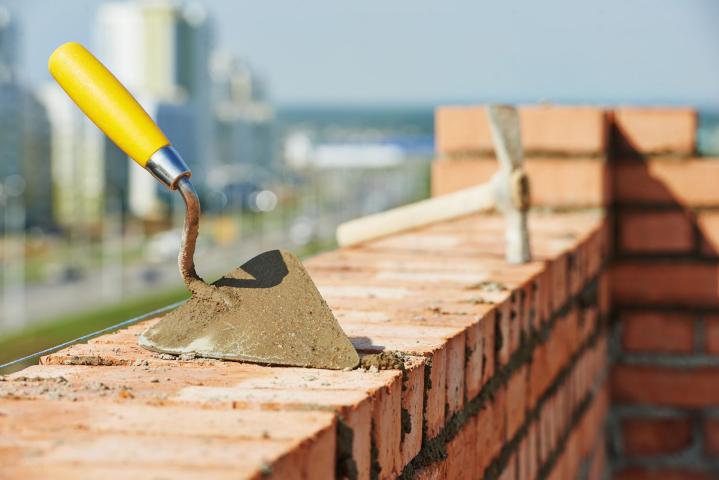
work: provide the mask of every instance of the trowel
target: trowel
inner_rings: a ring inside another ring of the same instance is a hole
[[[298,258],[288,251],[276,250],[260,254],[211,284],[205,283],[195,271],[194,252],[199,226],[200,202],[190,180],[191,170],[163,133],[128,91],[101,62],[80,44],[72,42],[60,46],[49,58],[49,71],[69,96],[92,121],[132,159],[147,170],[169,189],[179,191],[186,206],[185,222],[178,262],[181,275],[192,296],[187,302],[158,321],[140,336],[139,343],[144,348],[161,353],[243,361],[266,364],[333,369],[355,368],[359,362],[358,355]]]

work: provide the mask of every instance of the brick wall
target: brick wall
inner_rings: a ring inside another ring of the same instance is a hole
[[[715,478],[719,473],[719,247],[719,162],[695,154],[697,114],[689,109],[634,108],[604,109],[597,108],[532,106],[519,110],[534,206],[561,210],[604,207],[609,215],[612,240],[611,276],[612,322],[610,345],[612,364],[609,386],[611,407],[607,422],[607,445],[616,479]],[[433,193],[446,193],[490,178],[497,166],[491,151],[491,137],[482,107],[441,107],[436,114],[439,157],[434,165]]]
[[[282,368],[188,358],[168,359],[137,347],[137,337],[154,319],[48,355],[38,365],[0,379],[0,478],[250,478],[301,479],[480,478],[493,479],[566,478],[585,472],[589,479],[599,478],[605,464],[602,424],[609,400],[606,386],[608,283],[605,261],[610,241],[605,220],[594,212],[536,214],[531,225],[535,260],[528,265],[508,266],[503,257],[503,219],[493,215],[476,215],[317,256],[305,264],[365,362],[380,352],[396,352],[377,365],[351,371]]]
[[[605,425],[609,402],[607,338],[606,326],[609,316],[608,276],[601,273],[582,281],[583,272],[597,267],[586,267],[585,262],[602,268],[609,263],[611,237],[608,224],[603,222],[598,239],[599,245],[584,252],[580,248],[557,260],[547,271],[552,278],[540,286],[548,288],[550,305],[544,318],[554,319],[532,330],[519,353],[527,361],[514,368],[513,359],[508,362],[506,388],[500,388],[491,401],[450,445],[447,459],[428,468],[427,478],[458,478],[451,465],[473,465],[460,445],[477,443],[476,463],[493,456],[487,470],[481,462],[478,471],[485,473],[465,478],[533,479],[538,478],[603,478],[607,475]],[[520,109],[522,137],[535,210],[600,212],[610,204],[608,145],[610,140],[609,118],[606,112],[597,108],[532,106]],[[483,107],[440,107],[436,115],[436,136],[438,159],[433,163],[432,191],[435,196],[489,180],[498,168],[485,111]],[[506,425],[499,424],[491,419],[502,410],[508,411]],[[492,431],[506,429],[505,435],[492,436]],[[525,392],[523,401],[515,397],[517,392]],[[561,296],[567,287],[573,295]]]
[[[612,411],[609,434],[618,478],[716,478],[719,474],[719,456],[716,447],[719,404],[719,352],[716,348],[716,318],[719,306],[719,268],[716,239],[719,214],[719,163],[714,159],[697,157],[695,153],[696,113],[682,109],[667,110],[635,109],[615,111],[612,134],[613,185],[615,212],[615,260],[612,266],[611,286],[614,300],[615,324],[612,334],[614,365],[611,376]]]

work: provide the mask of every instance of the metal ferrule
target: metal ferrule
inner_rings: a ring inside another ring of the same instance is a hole
[[[173,190],[177,189],[177,185],[179,180],[184,177],[191,177],[191,171],[177,151],[171,145],[167,145],[154,153],[147,162],[145,168],[155,177],[170,189]]]

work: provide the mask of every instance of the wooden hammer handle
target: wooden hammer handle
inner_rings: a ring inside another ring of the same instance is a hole
[[[494,183],[491,181],[480,185],[459,191],[410,204],[375,214],[349,221],[340,225],[337,230],[337,240],[340,246],[350,246],[403,231],[420,227],[440,221],[456,218],[478,212],[492,209],[495,205]]]

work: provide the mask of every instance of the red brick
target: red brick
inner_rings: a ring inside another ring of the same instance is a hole
[[[399,467],[402,469],[420,452],[422,441],[422,431],[424,420],[424,406],[423,402],[424,394],[424,390],[425,360],[419,361],[415,360],[406,361],[406,370],[403,375],[402,388],[402,397],[401,404],[403,415],[409,415],[409,419],[410,431],[402,433],[401,452],[401,462]]]
[[[695,151],[697,123],[697,115],[695,110],[688,108],[648,108],[629,107],[616,109],[612,118],[622,140],[622,147],[642,153],[675,153],[689,155]]]
[[[612,382],[612,397],[616,402],[649,405],[685,407],[689,408],[715,405],[719,404],[719,368],[704,367],[700,368],[672,368],[668,367],[617,365],[612,370],[611,376]]]
[[[431,365],[424,368],[430,368],[429,385],[425,385],[426,394],[425,415],[424,419],[426,427],[427,438],[431,439],[437,436],[441,431],[444,426],[445,422],[446,388],[446,349],[442,349],[435,352],[431,359]]]
[[[646,160],[622,163],[613,166],[613,194],[619,203],[629,205],[660,205],[694,207],[715,207],[719,205],[719,195],[712,182],[705,181],[709,178],[716,178],[719,173],[719,162],[714,159],[690,159],[678,161],[650,158]]]
[[[447,391],[446,396],[447,412],[450,416],[460,411],[464,404],[465,366],[466,338],[464,333],[453,337],[448,340],[446,363],[446,387]]]
[[[568,299],[569,288],[568,271],[568,256],[565,254],[558,257],[552,261],[549,267],[551,274],[551,303],[552,311],[555,312],[563,307]]]
[[[704,433],[705,441],[705,451],[710,455],[715,456],[719,456],[719,418],[708,418],[705,423]]]
[[[530,181],[531,189],[531,201],[533,206],[564,207],[587,207],[605,205],[607,201],[607,164],[599,160],[575,159],[562,159],[547,157],[527,158],[525,165]],[[498,162],[492,158],[463,158],[459,159],[442,159],[432,162],[432,195],[435,196],[453,192],[489,181],[498,169]]]
[[[520,115],[523,144],[526,151],[531,152],[537,151],[546,152],[564,152],[576,154],[599,154],[605,151],[607,137],[607,115],[603,109],[594,107],[576,106],[536,105],[520,107]]]
[[[606,113],[601,109],[593,107],[538,105],[520,107],[519,112],[523,147],[528,152],[541,152],[585,154],[595,155],[605,151],[607,130]],[[447,106],[436,109],[435,132],[437,143],[437,151],[441,153],[455,153],[471,151],[492,151],[493,147],[488,120],[484,106]]]
[[[527,378],[528,370],[526,366],[523,366],[515,371],[508,381],[507,388],[507,407],[506,411],[507,417],[507,439],[513,438],[516,433],[524,422],[526,410],[527,392]]]
[[[478,413],[477,418],[476,465],[478,472],[483,472],[490,464],[499,453],[506,440],[506,389],[500,388],[496,393],[494,397],[485,404],[485,408]]]
[[[626,418],[621,421],[622,442],[624,453],[628,455],[652,455],[677,453],[689,447],[692,441],[692,425],[689,418]]]
[[[618,261],[612,267],[611,294],[617,304],[663,305],[693,307],[719,307],[719,265],[712,263],[685,261],[660,262],[654,263],[635,261]]]
[[[566,457],[565,472],[564,478],[569,478],[576,479],[578,475],[581,458],[579,454],[579,437],[577,429],[571,431],[565,446],[564,455]]]
[[[372,416],[373,440],[377,453],[377,463],[379,467],[378,478],[382,479],[395,478],[402,469],[402,459],[400,446],[401,442],[401,384],[395,383],[378,391],[373,400],[373,412]]]
[[[530,453],[530,438],[527,434],[526,436],[524,436],[519,444],[517,452],[518,458],[517,480],[529,480],[530,476],[530,460],[531,462]]]
[[[707,353],[714,355],[719,355],[719,316],[707,316],[705,320],[706,320],[706,349]]]
[[[682,211],[666,211],[662,212],[625,212],[620,214],[619,239],[620,247],[624,252],[633,253],[678,253],[691,251],[694,244],[693,230],[694,218],[690,212]]]
[[[473,417],[465,424],[459,432],[447,445],[447,472],[445,479],[471,480],[477,477],[477,457],[475,452],[477,439],[477,418]]]
[[[620,315],[622,338],[622,345],[625,350],[633,352],[691,353],[694,348],[694,316],[687,314],[660,312],[625,312]]]
[[[467,360],[465,372],[465,386],[467,398],[471,400],[479,394],[482,388],[494,373],[494,346],[495,334],[494,332],[495,324],[493,312],[483,316],[477,324],[467,329],[466,334],[469,356]]]
[[[539,424],[537,421],[533,421],[529,427],[527,439],[528,441],[527,472],[528,474],[527,478],[532,479],[537,478],[537,474],[539,467],[538,461],[539,451],[539,443],[540,439],[539,434]]]
[[[614,477],[615,480],[715,480],[716,477],[712,474],[688,470],[679,470],[666,468],[646,469],[636,467],[622,470],[616,473]]]
[[[548,373],[548,357],[546,344],[540,343],[535,348],[532,357],[532,362],[529,366],[528,405],[534,405],[551,383],[552,379]]]
[[[719,255],[719,213],[715,211],[699,211],[697,214],[697,222],[702,251],[706,255],[715,256]]]

